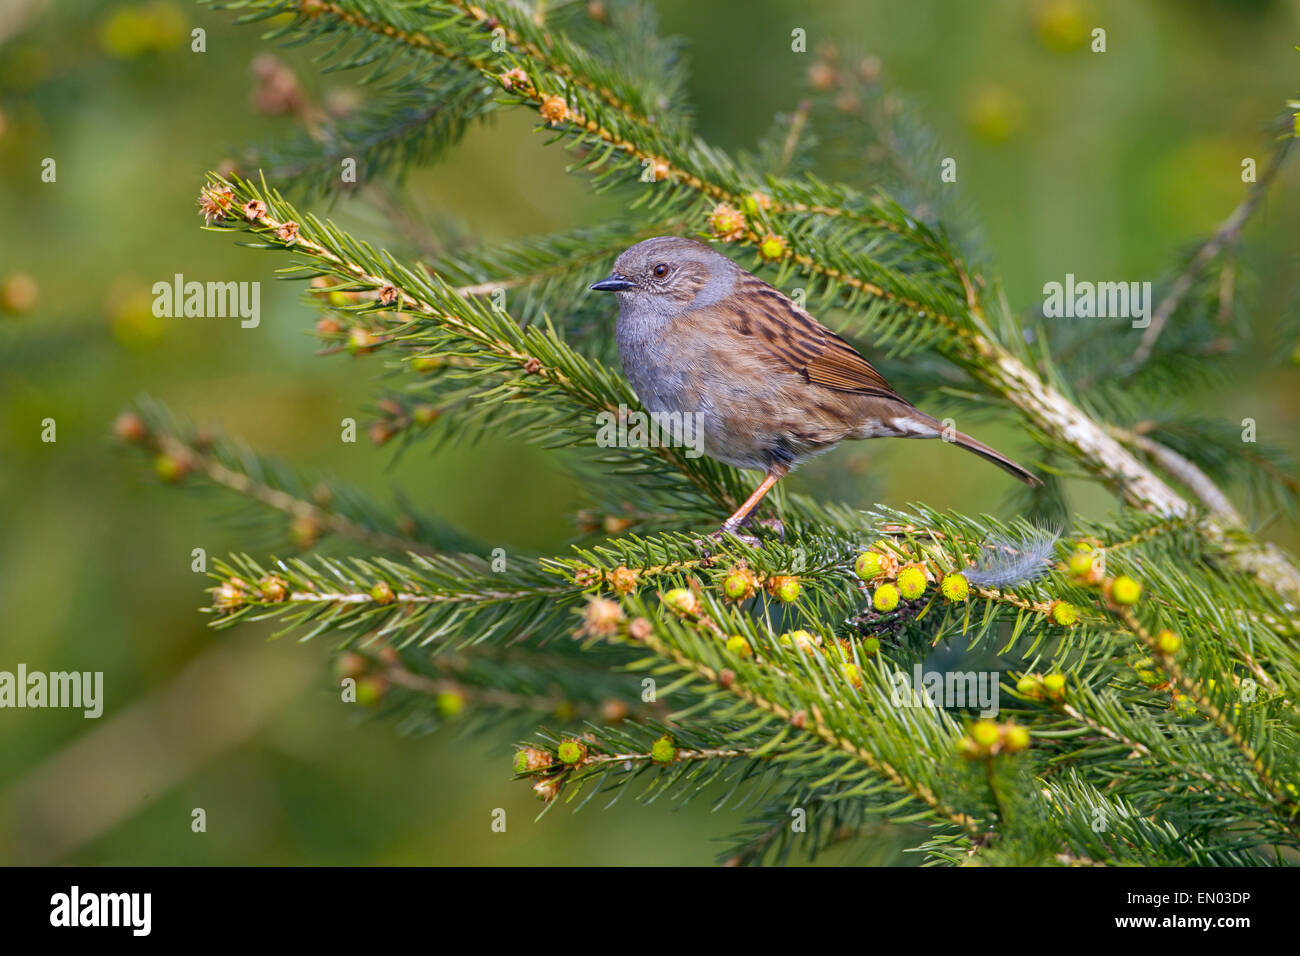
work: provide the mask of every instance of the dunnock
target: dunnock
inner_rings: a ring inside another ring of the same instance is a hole
[[[770,488],[796,465],[846,439],[942,437],[990,461],[1029,484],[1042,484],[1036,476],[985,444],[946,427],[902,398],[848,342],[822,325],[781,292],[703,243],[679,237],[657,237],[637,243],[619,256],[610,275],[589,288],[616,293],[619,303],[617,341],[623,369],[643,405],[653,414],[697,414],[706,455],[740,468],[766,472],[756,491],[722,524],[721,532],[734,532],[747,518]]]

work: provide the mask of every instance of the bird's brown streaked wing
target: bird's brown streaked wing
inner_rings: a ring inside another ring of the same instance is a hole
[[[727,305],[729,317],[738,332],[748,337],[760,353],[778,361],[793,371],[800,373],[808,383],[832,389],[882,397],[910,404],[897,393],[871,364],[844,339],[818,322],[772,286],[754,277],[742,283]],[[731,306],[736,302],[744,302],[743,306]]]

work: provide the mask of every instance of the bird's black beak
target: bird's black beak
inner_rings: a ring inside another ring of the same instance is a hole
[[[635,284],[623,275],[616,273],[612,273],[611,275],[591,285],[589,290],[598,291],[617,292],[627,290],[633,288]]]

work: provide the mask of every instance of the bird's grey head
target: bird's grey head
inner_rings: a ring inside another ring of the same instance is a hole
[[[730,293],[740,269],[729,259],[705,244],[686,238],[668,236],[645,240],[629,248],[619,256],[610,275],[591,286],[591,290],[615,292],[619,300],[621,312],[651,313],[666,318],[716,303]]]

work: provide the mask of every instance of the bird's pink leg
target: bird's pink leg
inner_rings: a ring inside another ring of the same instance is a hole
[[[778,480],[786,475],[786,469],[770,469],[760,484],[747,500],[724,522],[720,529],[721,533],[734,533]]]

